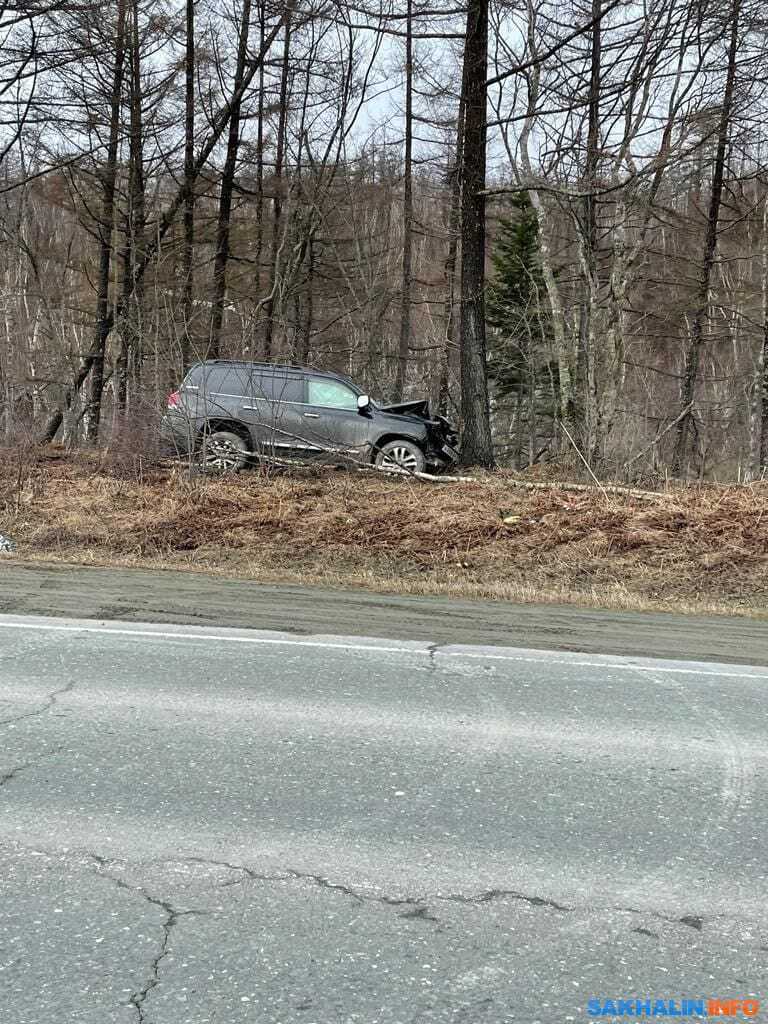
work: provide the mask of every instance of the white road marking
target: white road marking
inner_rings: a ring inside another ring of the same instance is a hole
[[[527,653],[509,653],[517,648],[476,648],[458,647],[451,649],[451,645],[419,645],[415,642],[407,642],[398,647],[374,643],[361,643],[351,639],[341,638],[336,642],[323,639],[297,639],[279,634],[274,636],[256,635],[244,636],[223,630],[219,632],[184,632],[180,630],[152,629],[130,626],[108,626],[84,621],[67,624],[47,622],[12,621],[0,618],[0,628],[75,633],[89,633],[155,639],[184,640],[298,647],[378,653],[411,654],[439,658],[457,658],[568,666],[601,669],[610,668],[636,672],[678,674],[768,681],[768,673],[736,671],[723,666],[713,670],[703,667],[673,667],[647,659],[649,664],[614,655],[604,655],[602,661],[579,660],[576,652],[567,657],[554,657],[543,651],[540,656]]]

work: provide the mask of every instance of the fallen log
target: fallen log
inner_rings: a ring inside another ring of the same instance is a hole
[[[635,498],[639,500],[667,500],[673,496],[663,492],[647,491],[619,485],[597,485],[566,482],[532,482],[505,478],[502,482],[497,478],[492,480],[484,478],[417,473],[408,475],[428,482],[439,483],[471,483],[478,484],[503,482],[505,486],[528,490],[562,490],[571,492],[592,493]]]

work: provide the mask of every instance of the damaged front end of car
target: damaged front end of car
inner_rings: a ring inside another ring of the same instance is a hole
[[[456,427],[446,418],[438,414],[432,415],[428,399],[423,399],[381,407],[384,412],[413,417],[425,421],[431,449],[426,453],[428,462],[432,468],[441,469],[457,464],[459,457],[459,436]]]

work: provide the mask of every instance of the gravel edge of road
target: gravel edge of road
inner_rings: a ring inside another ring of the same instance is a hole
[[[467,644],[768,666],[768,622],[725,616],[686,616],[668,613],[615,612],[545,604],[516,605],[502,602],[428,597],[403,597],[358,590],[336,590],[273,584],[180,571],[93,567],[21,562],[4,559],[0,564],[0,613],[212,626],[284,631],[301,635],[328,634],[375,637],[440,644]]]

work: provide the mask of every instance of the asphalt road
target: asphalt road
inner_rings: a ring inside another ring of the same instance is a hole
[[[0,616],[0,1002],[3,1024],[387,1024],[588,1021],[588,998],[768,997],[766,669],[378,640]]]

